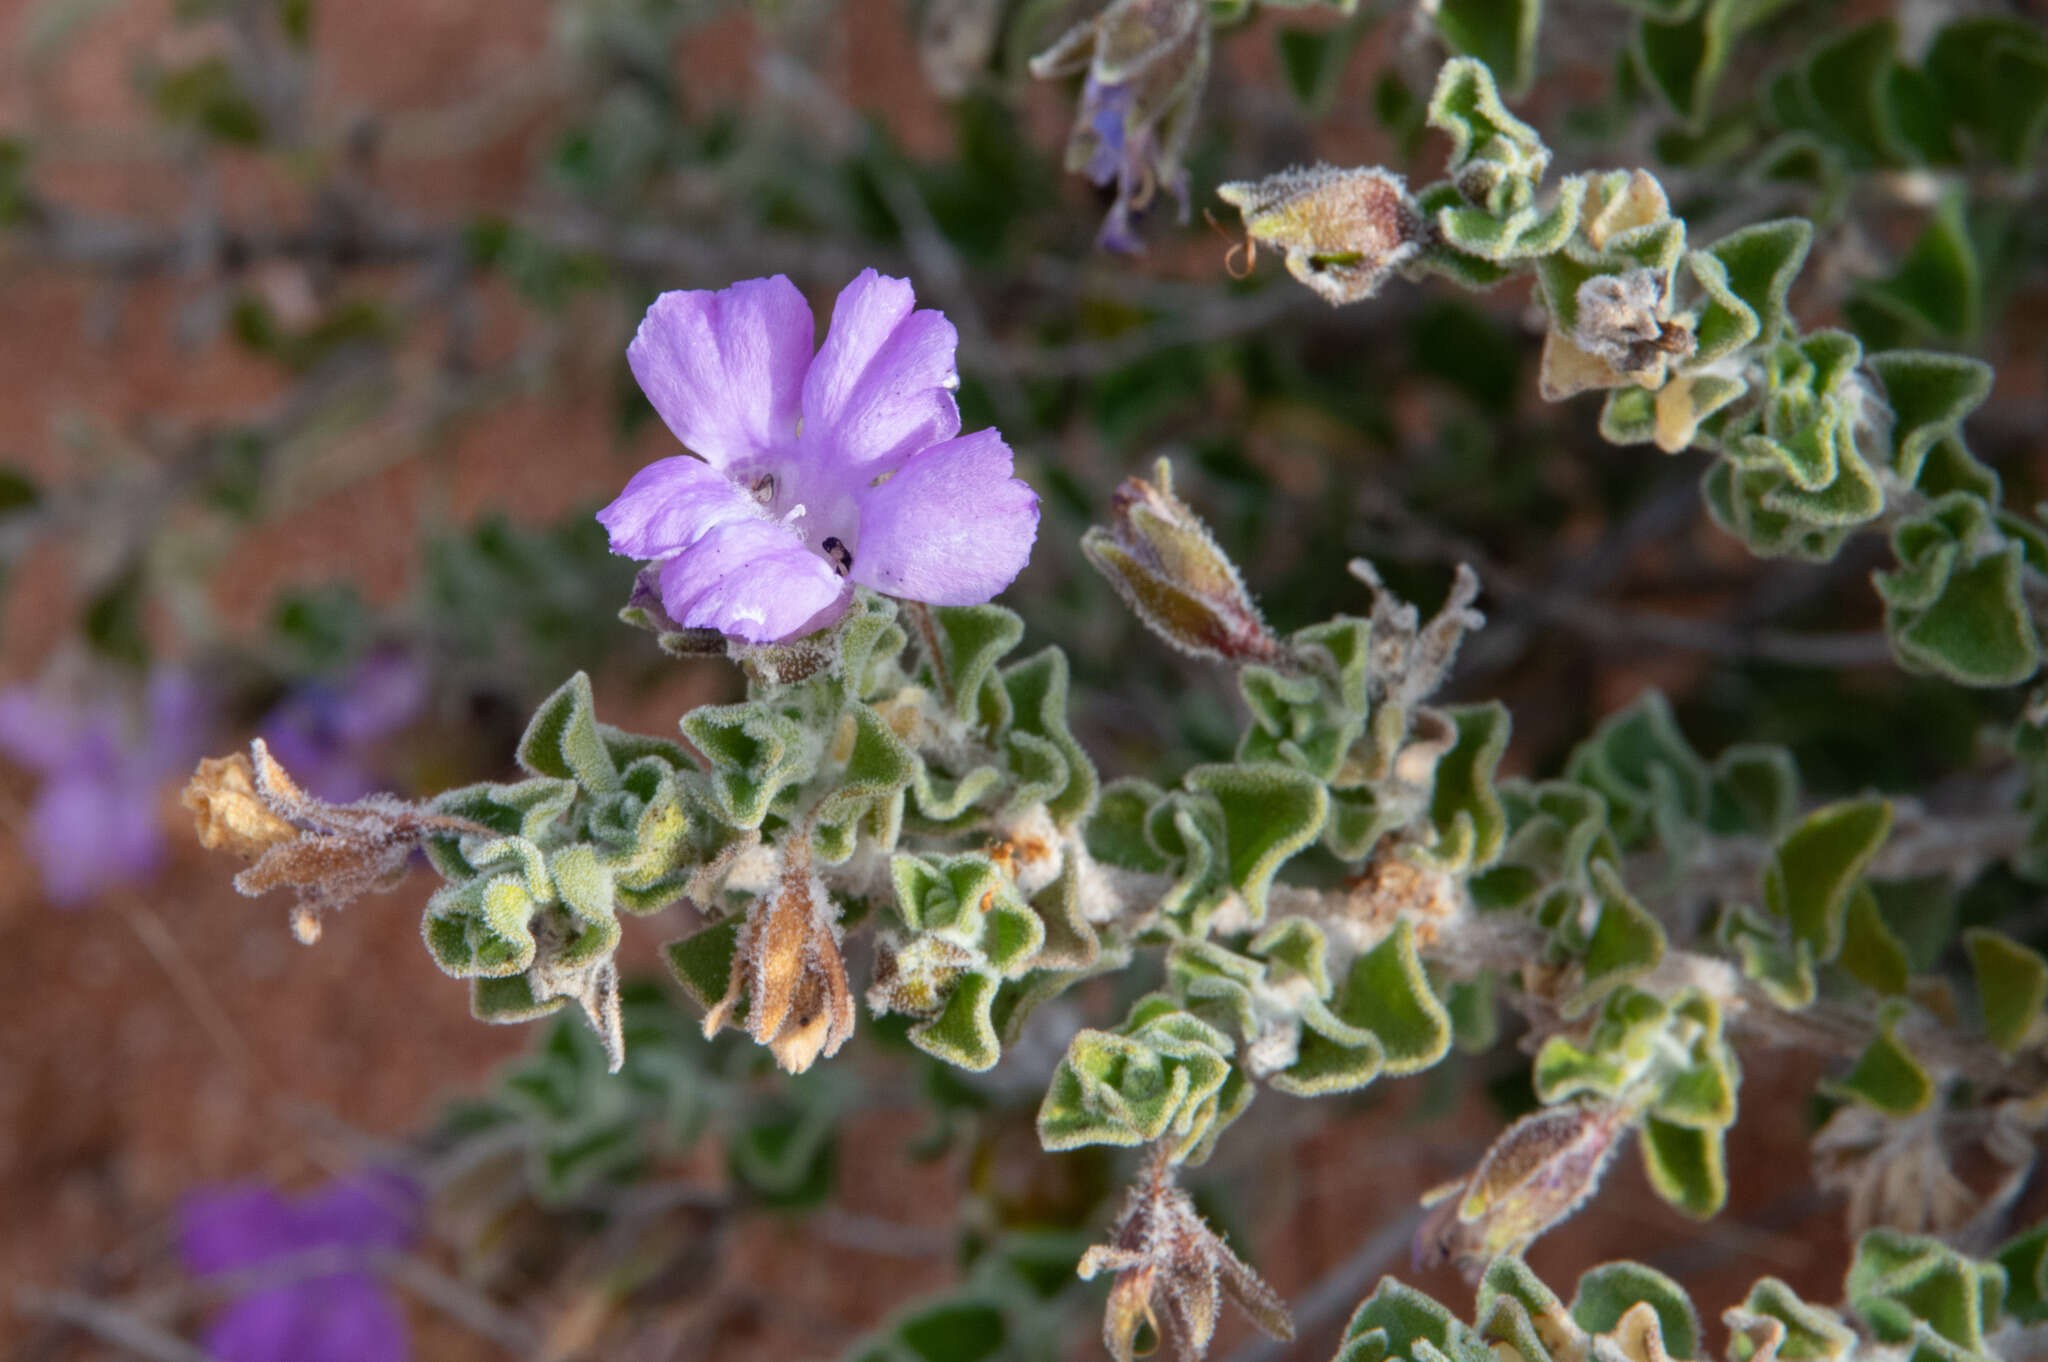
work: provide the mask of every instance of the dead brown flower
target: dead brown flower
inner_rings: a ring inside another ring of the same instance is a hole
[[[1154,1347],[1139,1348],[1140,1328],[1149,1329],[1154,1340],[1169,1342],[1180,1362],[1194,1362],[1205,1354],[1214,1333],[1223,1299],[1229,1299],[1264,1333],[1285,1341],[1294,1337],[1293,1321],[1280,1297],[1207,1226],[1188,1195],[1174,1183],[1174,1168],[1162,1145],[1132,1189],[1107,1244],[1091,1247],[1079,1263],[1078,1275],[1086,1281],[1105,1271],[1117,1274],[1104,1315],[1104,1342],[1117,1362],[1128,1362]]]
[[[202,845],[257,859],[233,881],[240,892],[253,897],[279,887],[293,887],[299,897],[293,913],[293,933],[307,945],[319,939],[321,911],[341,907],[367,892],[387,890],[404,876],[412,852],[430,835],[456,833],[492,835],[490,829],[381,794],[347,804],[330,804],[303,791],[257,737],[248,754],[203,760],[182,792],[182,803],[195,814],[195,829]]]
[[[726,1024],[744,996],[747,1003],[746,1027],[756,1042],[769,1047],[780,1066],[790,1073],[804,1073],[820,1055],[834,1055],[854,1031],[855,1007],[839,946],[837,910],[810,867],[808,845],[795,839],[785,848],[783,870],[773,891],[753,903],[739,932],[727,993],[705,1016],[704,1033],[708,1038]]]

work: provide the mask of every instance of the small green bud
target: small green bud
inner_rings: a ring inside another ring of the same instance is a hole
[[[1141,620],[1163,639],[1191,655],[1235,662],[1272,662],[1281,655],[1282,645],[1266,626],[1234,566],[1193,511],[1173,493],[1169,463],[1162,458],[1157,465],[1154,482],[1129,478],[1114,493],[1110,527],[1092,527],[1082,538],[1083,551]]]

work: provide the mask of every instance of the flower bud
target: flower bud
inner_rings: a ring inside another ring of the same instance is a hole
[[[1595,1190],[1630,1125],[1629,1109],[1619,1104],[1597,1102],[1544,1107],[1521,1118],[1503,1132],[1467,1179],[1438,1190],[1425,1199],[1438,1205],[1418,1230],[1412,1251],[1418,1271],[1450,1261],[1475,1272],[1501,1254],[1517,1253],[1574,1212]]]
[[[1254,251],[1260,242],[1282,250],[1288,272],[1335,306],[1371,297],[1387,274],[1418,253],[1427,238],[1427,225],[1399,177],[1378,169],[1344,169],[1319,165],[1286,170],[1257,181],[1229,182],[1218,187],[1218,196],[1239,210]]]
[[[1173,494],[1169,464],[1163,459],[1156,465],[1156,482],[1127,478],[1114,494],[1110,527],[1093,527],[1082,537],[1083,552],[1141,620],[1166,641],[1194,656],[1241,662],[1267,662],[1279,656],[1282,646],[1266,626],[1233,565],[1192,510]]]

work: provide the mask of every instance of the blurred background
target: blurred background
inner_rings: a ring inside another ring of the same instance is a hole
[[[577,1026],[484,1027],[416,939],[425,876],[331,920],[316,947],[295,944],[282,905],[239,898],[175,804],[192,762],[262,734],[315,791],[342,799],[502,777],[529,709],[574,669],[591,671],[606,721],[664,734],[689,706],[738,694],[725,663],[672,661],[614,617],[632,581],[590,514],[673,445],[624,368],[624,343],[655,293],[787,272],[820,308],[861,267],[905,275],[959,326],[964,427],[1000,426],[1046,509],[1034,562],[1004,601],[1076,661],[1076,728],[1107,771],[1161,778],[1231,750],[1239,718],[1229,680],[1166,655],[1083,567],[1075,542],[1119,481],[1164,454],[1281,629],[1367,604],[1343,563],[1361,553],[1427,609],[1462,559],[1481,569],[1490,625],[1460,660],[1453,697],[1506,699],[1517,721],[1508,771],[1546,775],[1602,715],[1659,686],[1703,752],[1743,738],[1791,744],[1813,794],[1924,787],[1983,758],[1977,734],[2018,702],[1904,676],[1888,659],[1867,574],[1887,553],[1861,540],[1828,565],[1758,564],[1700,510],[1702,459],[1604,445],[1589,400],[1545,408],[1534,393],[1541,325],[1521,283],[1481,297],[1436,282],[1335,311],[1265,261],[1235,280],[1216,183],[1322,159],[1433,177],[1444,155],[1421,110],[1445,47],[1426,4],[1264,10],[1221,30],[1191,147],[1194,221],[1155,208],[1130,259],[1093,248],[1106,197],[1061,167],[1077,82],[1032,82],[1025,62],[1096,5],[1051,0],[0,0],[0,1135],[0,1352],[23,1359],[190,1358],[276,1257],[339,1242],[312,1201],[241,1208],[254,1243],[212,1255],[194,1238],[229,1187],[318,1195],[372,1169],[402,1170],[408,1187],[360,1280],[424,1359],[845,1357],[909,1302],[983,1282],[968,1247],[1008,1233],[1043,1235],[1040,1356],[1094,1357],[1101,1290],[1064,1277],[1120,1181],[1110,1159],[1035,1151],[1033,1073],[969,1086],[869,1027],[846,1056],[800,1083],[696,1038],[693,1020],[651,982],[636,1004],[675,1060],[608,1093]],[[1700,132],[1630,76],[1624,12],[1605,0],[1552,0],[1526,118],[1551,136],[1562,170],[1654,164],[1696,225],[1812,212],[1821,230],[1795,311],[1885,344],[1938,343],[1999,365],[1971,442],[2020,506],[2048,494],[2048,230],[2040,167],[1966,176],[1956,197],[1854,157],[1765,178],[1727,169],[1781,130],[1762,92],[1768,61],[1893,7],[1865,2],[1768,7]],[[1525,1059],[1510,1046],[1345,1100],[1260,1102],[1196,1183],[1203,1204],[1302,1317],[1297,1348],[1249,1345],[1227,1320],[1217,1358],[1320,1358],[1379,1272],[1403,1271],[1416,1197],[1467,1168],[1505,1118],[1529,1105]],[[1780,1185],[1808,1157],[1805,1060],[1759,1056],[1731,1144],[1731,1211],[1696,1227],[1647,1194],[1631,1156],[1596,1203],[1532,1254],[1554,1282],[1611,1256],[1638,1256],[1720,1303],[1766,1272],[1832,1300],[1847,1256],[1838,1198]],[[625,960],[653,975],[667,916],[628,927]],[[1957,911],[1988,921],[2018,892],[1991,876]],[[1452,1301],[1467,1290],[1443,1271],[1412,1279]],[[1072,1023],[1116,1010],[1084,989]]]

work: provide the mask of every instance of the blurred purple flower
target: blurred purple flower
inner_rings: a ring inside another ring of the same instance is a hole
[[[209,705],[197,683],[184,672],[164,670],[150,678],[141,717],[109,698],[61,694],[54,686],[23,684],[0,691],[0,753],[44,778],[31,809],[29,851],[37,861],[48,898],[60,906],[75,906],[109,887],[145,880],[162,863],[163,835],[158,815],[158,794],[168,777],[183,774],[204,748]]]
[[[959,437],[954,327],[936,310],[914,310],[912,285],[869,269],[840,292],[824,345],[813,355],[814,317],[800,292],[784,276],[739,282],[724,290],[666,292],[651,307],[627,353],[640,386],[672,432],[700,458],[670,457],[643,468],[600,516],[616,553],[658,562],[658,589],[666,613],[682,626],[711,628],[756,644],[778,641],[827,626],[845,612],[853,584],[936,605],[986,602],[1013,580],[1028,559],[1038,522],[1038,496],[1012,475],[1012,452],[993,428]]]
[[[422,1195],[413,1181],[391,1171],[370,1171],[335,1181],[303,1198],[287,1199],[268,1186],[245,1184],[190,1197],[182,1212],[181,1255],[189,1272],[203,1277],[279,1264],[280,1280],[243,1296],[214,1321],[203,1339],[206,1350],[221,1362],[405,1362],[410,1350],[400,1309],[367,1268],[373,1254],[404,1249],[418,1236]],[[319,1275],[291,1276],[287,1260],[319,1255]]]
[[[272,753],[310,793],[332,802],[347,803],[373,793],[384,784],[368,760],[373,744],[408,725],[423,710],[428,694],[428,676],[414,657],[388,650],[369,657],[338,682],[307,682],[291,690],[265,718],[259,729]]]
[[[1098,245],[1115,253],[1134,254],[1144,250],[1133,223],[1161,189],[1176,198],[1183,223],[1189,216],[1187,176],[1182,160],[1208,73],[1211,39],[1207,0],[1113,0],[1097,14],[1075,25],[1029,63],[1034,77],[1053,78],[1086,71],[1080,103],[1068,143],[1065,166],[1100,187],[1115,189],[1115,199],[1098,235]]]

